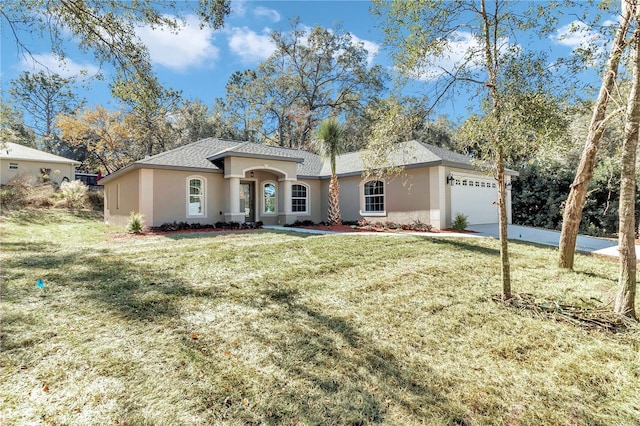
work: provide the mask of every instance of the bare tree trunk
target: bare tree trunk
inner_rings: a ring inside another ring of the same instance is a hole
[[[508,249],[508,219],[506,205],[506,182],[504,170],[504,157],[502,148],[500,148],[498,154],[497,175],[498,173],[498,191],[499,197],[498,201],[499,211],[499,233],[501,246],[500,250],[502,270],[501,268],[502,278],[502,299],[506,301],[512,298],[511,287],[510,264]]]
[[[635,0],[622,0],[622,17],[618,27],[604,74],[600,91],[595,104],[585,145],[580,162],[565,205],[559,248],[559,267],[573,269],[577,235],[586,198],[588,186],[593,176],[596,154],[601,137],[605,129],[605,116],[610,95],[615,83],[620,59],[626,43],[626,36],[629,29],[631,20],[635,13]]]
[[[633,63],[633,79],[628,101],[622,153],[622,166],[619,207],[619,260],[620,264],[619,281],[619,290],[615,301],[614,312],[620,315],[635,318],[636,271],[635,226],[636,171],[636,154],[638,143],[640,120],[640,28],[635,29],[633,41],[634,50]]]
[[[339,187],[339,183],[336,175],[332,175],[329,186],[328,203],[328,223],[331,225],[338,225],[342,224],[340,208],[339,203],[339,195],[340,191]]]

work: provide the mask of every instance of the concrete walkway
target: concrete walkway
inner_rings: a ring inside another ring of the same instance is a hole
[[[538,228],[515,225],[508,225],[508,238],[511,240],[519,240],[559,247],[560,232]],[[576,250],[583,252],[592,253],[616,257],[619,255],[618,246],[618,241],[614,239],[600,238],[579,235],[577,239]],[[498,224],[485,224],[483,225],[472,225],[467,228],[481,235],[494,238],[499,238],[499,229]],[[636,246],[636,252],[638,257],[640,257],[640,246]]]
[[[557,247],[559,246],[560,232],[538,228],[516,225],[508,225],[508,238],[511,240],[519,240]],[[481,225],[471,225],[467,229],[476,233],[427,233],[391,232],[387,233],[373,232],[358,232],[358,235],[377,235],[392,236],[415,235],[439,237],[482,237],[499,238],[499,231],[498,224],[485,224]],[[577,250],[581,252],[591,253],[615,257],[619,255],[617,240],[613,239],[591,237],[579,235],[577,239]],[[264,226],[265,229],[269,229],[283,231],[291,231],[295,232],[320,235],[327,234],[339,234],[340,232],[293,227],[275,226]],[[636,252],[639,259],[640,257],[640,245],[636,245]]]

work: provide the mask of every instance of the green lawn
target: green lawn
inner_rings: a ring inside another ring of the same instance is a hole
[[[2,339],[1,370],[2,424],[108,425],[271,424],[300,425],[434,424],[440,425],[638,425],[640,417],[640,334],[637,327],[617,334],[583,328],[545,314],[508,307],[492,299],[500,290],[498,243],[492,240],[350,235],[318,236],[262,230],[231,233],[202,233],[118,238],[92,214],[28,211],[11,215],[2,222]],[[612,299],[617,285],[617,262],[578,255],[575,273],[556,269],[556,250],[515,243],[511,247],[514,291],[534,299],[574,305],[604,305]],[[41,276],[45,289],[35,286]]]

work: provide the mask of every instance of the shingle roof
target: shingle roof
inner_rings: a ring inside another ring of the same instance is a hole
[[[207,169],[214,170],[220,169],[213,162],[228,156],[237,156],[255,158],[270,158],[288,161],[293,161],[297,163],[297,176],[302,177],[330,177],[330,165],[317,154],[302,150],[269,146],[243,141],[232,141],[213,138],[208,138],[186,145],[135,162],[132,166],[146,166]],[[397,149],[392,152],[389,157],[389,162],[391,166],[432,165],[446,165],[469,169],[475,168],[471,157],[438,147],[413,140],[399,144]],[[336,159],[337,173],[341,175],[362,173],[366,169],[363,155],[367,151],[360,151],[341,155]]]
[[[80,162],[56,155],[18,144],[10,142],[6,142],[5,146],[0,151],[0,158],[16,160],[22,160],[43,162],[52,163],[62,163],[80,165]]]
[[[442,148],[413,140],[397,144],[397,148],[388,155],[388,166],[435,165],[442,165],[455,166],[468,169],[475,168],[472,162],[472,158],[468,156],[450,151]],[[338,175],[351,174],[359,173],[367,169],[365,162],[367,151],[361,151],[344,154],[336,158],[336,171]],[[330,176],[330,164],[324,163],[320,176]]]
[[[322,161],[318,155],[305,151],[294,149],[275,147],[248,142],[231,141],[213,138],[208,138],[135,162],[139,164],[209,169],[215,170],[219,169],[210,161],[227,156],[240,156],[258,158],[278,158],[298,162],[297,169],[298,176],[317,176],[322,168]]]
[[[208,138],[183,146],[140,160],[135,163],[139,164],[161,166],[170,166],[208,169],[217,170],[218,168],[206,158],[208,158],[224,150],[232,148],[240,143],[236,141],[229,141],[211,138]]]

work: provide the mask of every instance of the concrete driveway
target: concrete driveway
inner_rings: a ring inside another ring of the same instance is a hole
[[[518,225],[508,225],[508,238],[511,240],[519,240],[559,247],[560,233],[561,232]],[[618,248],[618,241],[614,239],[598,238],[579,235],[577,239],[577,250],[582,252],[593,253],[617,257],[619,255]],[[484,224],[482,225],[470,225],[467,229],[474,231],[481,235],[495,238],[499,238],[499,229],[498,224]],[[636,254],[640,258],[640,246],[636,245]]]

